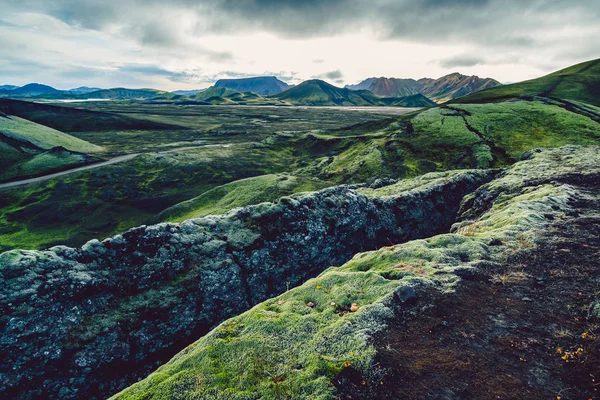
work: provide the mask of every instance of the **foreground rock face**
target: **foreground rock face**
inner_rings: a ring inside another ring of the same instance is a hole
[[[600,148],[566,148],[535,152],[465,198],[459,222],[452,227],[452,232],[356,255],[347,264],[329,269],[300,286],[264,302],[222,324],[186,348],[145,379],[116,395],[114,399],[257,399],[416,398],[439,399],[478,398],[594,398],[600,353],[598,302],[599,250]],[[399,184],[363,191],[371,196],[386,195],[403,186]]]
[[[464,171],[455,173],[433,174],[417,179],[402,192],[384,193],[376,189],[341,187],[244,208],[222,216],[211,216],[181,223],[139,227],[103,241],[92,240],[79,249],[56,246],[46,251],[10,251],[0,255],[0,391],[10,398],[103,398],[134,382],[220,322],[315,275],[331,265],[341,265],[358,252],[447,231],[454,222],[462,197],[493,178],[495,171]]]

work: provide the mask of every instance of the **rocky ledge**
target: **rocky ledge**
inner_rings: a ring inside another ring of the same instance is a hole
[[[536,151],[463,199],[459,217],[451,232],[358,254],[345,264],[325,270],[320,275],[225,322],[183,350],[148,377],[116,395],[114,399],[255,399],[308,398],[312,399],[401,398],[451,399],[466,398],[596,398],[598,389],[600,346],[599,269],[600,147],[566,147],[561,149]],[[372,196],[387,196],[395,190],[392,186],[362,190]]]
[[[60,246],[44,251],[8,251],[0,256],[0,392],[13,399],[49,398],[76,399],[104,398],[136,382],[190,343],[227,318],[238,315],[264,300],[284,292],[334,265],[342,265],[356,253],[448,231],[455,220],[462,198],[493,178],[499,171],[470,170],[426,175],[411,181],[376,183],[370,186],[339,187],[235,210],[225,215],[205,217],[180,223],[138,227],[103,241],[93,240],[77,249]]]

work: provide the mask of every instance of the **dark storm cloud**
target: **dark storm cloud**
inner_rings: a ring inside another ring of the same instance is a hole
[[[97,72],[92,67],[87,73],[101,76],[116,63],[137,62],[160,65],[188,72],[174,72],[154,70],[119,70],[124,73],[147,77],[154,76],[177,82],[197,82],[222,69],[251,70],[258,72],[252,65],[261,65],[260,60],[248,56],[250,48],[242,52],[231,37],[265,33],[288,40],[290,54],[297,39],[324,38],[351,34],[365,38],[367,42],[384,42],[387,49],[398,44],[398,62],[413,60],[408,44],[412,45],[418,62],[445,68],[481,68],[513,63],[522,67],[547,71],[575,62],[600,56],[600,42],[596,40],[600,15],[599,0],[348,0],[35,0],[0,0],[0,31],[0,57],[10,57],[15,51],[24,59],[36,59],[63,70],[65,64],[99,67]],[[356,68],[331,63],[337,61],[327,58],[327,69],[343,68],[346,76],[320,76],[338,83],[348,77],[356,78]],[[51,57],[43,51],[55,42],[64,56]],[[302,76],[287,75],[296,80],[315,74],[314,69],[306,68]],[[313,64],[319,64],[323,55],[305,54]],[[348,42],[348,53],[360,55],[361,51]],[[271,68],[301,68],[281,62]],[[99,50],[97,60],[92,52],[74,50],[92,48]],[[314,41],[316,47],[322,50],[323,42]],[[356,62],[366,64],[371,61],[365,58]],[[11,43],[19,35],[23,36],[18,43]],[[43,32],[46,36],[35,36],[35,31]],[[300,51],[311,52],[303,47]]]
[[[111,26],[121,26],[123,34],[130,35],[143,45],[174,46],[180,38],[174,33],[178,24],[177,11],[197,16],[197,22],[188,34],[199,36],[214,33],[235,33],[259,30],[272,32],[282,37],[297,38],[328,36],[370,28],[376,31],[381,39],[406,39],[420,42],[483,43],[492,46],[511,47],[518,46],[527,47],[539,45],[540,39],[534,38],[537,31],[560,24],[564,26],[583,26],[596,23],[600,12],[600,0],[527,0],[372,0],[368,2],[356,0],[174,0],[166,2],[159,0],[130,0],[108,1],[84,0],[57,0],[53,1],[29,0],[19,1],[9,0],[9,5],[18,9],[47,13],[67,23],[88,29],[101,30]]]
[[[442,60],[438,63],[444,68],[448,68],[449,69],[457,67],[470,67],[475,66],[481,64],[485,64],[485,60],[479,57],[468,55],[460,55],[452,57]]]
[[[329,80],[339,84],[339,83],[343,83],[343,78],[344,76],[341,70],[338,69],[314,76],[312,78]]]
[[[324,77],[334,80],[338,80],[342,78],[343,78],[343,73],[339,70],[334,70],[336,71],[331,71],[324,74]]]

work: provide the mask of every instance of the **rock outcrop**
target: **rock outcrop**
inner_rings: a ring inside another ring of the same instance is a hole
[[[45,251],[10,251],[0,255],[0,392],[14,399],[45,398],[100,398],[117,392],[144,376],[192,341],[205,334],[218,323],[307,280],[330,266],[343,264],[356,253],[447,231],[454,221],[462,198],[493,178],[499,171],[474,170],[427,175],[413,181],[397,183],[403,187],[386,193],[376,187],[339,187],[235,210],[225,215],[205,217],[180,223],[139,227],[102,241],[92,240],[79,249],[57,246]]]
[[[598,205],[600,201],[600,147],[560,149],[537,151],[464,199],[460,220],[452,227],[453,232],[359,254],[343,266],[330,268],[320,275],[225,322],[189,346],[147,378],[113,397],[117,399],[255,399],[299,398],[322,399],[349,398],[519,398],[524,394],[535,399],[562,397],[567,392],[575,398],[593,398],[600,354],[597,330],[598,247]],[[404,187],[402,183],[364,191],[371,196],[384,195]]]

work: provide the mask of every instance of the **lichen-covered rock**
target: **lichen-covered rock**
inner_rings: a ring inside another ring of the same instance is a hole
[[[478,195],[491,200],[491,204],[476,211],[469,206],[469,219],[460,222],[455,233],[443,234],[355,255],[350,261],[339,267],[332,267],[300,286],[259,304],[248,311],[223,323],[178,354],[148,377],[116,395],[114,399],[256,399],[298,398],[303,399],[333,399],[342,397],[335,386],[346,371],[348,380],[354,379],[352,398],[368,398],[382,386],[384,370],[374,363],[376,338],[386,332],[396,316],[404,311],[415,319],[413,335],[405,338],[397,352],[414,347],[411,339],[429,338],[434,343],[440,341],[443,353],[438,358],[444,371],[459,367],[470,371],[471,365],[463,360],[466,354],[454,355],[452,350],[463,342],[473,341],[474,358],[493,358],[508,363],[506,354],[488,352],[481,356],[488,342],[457,327],[455,336],[446,335],[442,344],[441,331],[448,329],[453,321],[440,320],[439,333],[420,327],[419,313],[434,308],[436,301],[454,292],[465,281],[481,279],[490,284],[488,278],[480,275],[496,271],[501,285],[516,279],[529,280],[525,267],[512,265],[518,252],[548,240],[548,233],[553,221],[560,219],[567,223],[578,212],[577,203],[589,197],[599,198],[597,191],[600,180],[600,148],[569,148],[537,152],[529,159],[508,169],[503,176],[483,186],[464,204],[478,204]],[[557,386],[544,371],[548,367],[529,355],[542,343],[536,339],[522,342],[507,341],[505,346],[520,351],[521,357],[511,355],[510,363],[522,365],[531,381],[513,376],[510,368],[501,382],[520,384],[534,391],[551,384]],[[507,331],[515,321],[509,321],[515,303],[509,298],[493,299],[497,290],[483,290],[479,288],[463,312],[467,314],[483,293],[499,303],[499,311],[481,316],[472,325],[488,323],[495,326],[495,336],[486,339],[493,343],[502,343]],[[455,379],[437,392],[418,393],[425,398],[461,398],[466,389]],[[431,381],[431,372],[419,370],[419,365],[395,365],[399,369],[417,369],[426,389]],[[560,357],[554,355],[553,336],[549,341],[551,362],[555,364]],[[386,385],[400,388],[414,383],[385,381]],[[535,293],[543,298],[543,280],[537,280]],[[539,171],[549,159],[553,160],[553,170]],[[523,329],[526,336],[533,328],[529,321]],[[520,305],[522,315],[528,315],[528,306]],[[512,275],[506,272],[510,267],[521,273]],[[419,301],[419,306],[411,309],[409,304]],[[488,381],[478,393],[486,393]],[[417,358],[414,363],[431,362]],[[554,266],[557,276],[562,266]],[[585,178],[579,182],[580,171]],[[404,398],[398,396],[376,398]],[[437,310],[441,315],[448,310]]]
[[[205,217],[180,223],[138,227],[103,241],[91,240],[79,249],[57,246],[45,251],[10,251],[0,255],[0,392],[11,398],[100,398],[118,391],[142,377],[191,342],[225,319],[237,315],[269,297],[283,292],[333,265],[341,265],[358,252],[428,236],[448,230],[454,220],[463,196],[492,179],[496,172],[480,170],[428,175],[405,187],[388,190],[361,188],[339,187],[235,210],[225,215]]]

